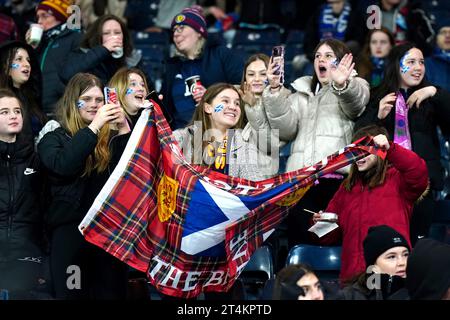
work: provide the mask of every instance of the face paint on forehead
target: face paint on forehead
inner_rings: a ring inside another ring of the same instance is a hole
[[[409,50],[400,60],[400,65],[401,73],[405,73],[410,70],[409,66],[406,66],[405,63],[406,59],[408,59],[409,55]]]
[[[77,107],[80,109],[84,107],[85,107],[85,101],[81,100],[78,100],[77,103]]]
[[[224,109],[224,105],[223,104],[219,104],[215,106],[214,111],[215,112],[220,112]]]
[[[134,91],[134,90],[130,88],[127,88],[125,95],[129,95],[135,92]]]
[[[17,63],[12,63],[11,66],[12,69],[17,69],[21,66]]]

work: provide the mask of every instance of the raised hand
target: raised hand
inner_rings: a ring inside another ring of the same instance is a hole
[[[110,37],[102,44],[109,52],[113,52],[117,50],[117,48],[119,48],[123,46],[123,40],[118,37]]]
[[[394,105],[394,103],[396,99],[396,94],[394,93],[390,93],[381,99],[379,103],[378,118],[381,120],[387,117],[387,116],[391,111]]]
[[[107,104],[105,105],[104,105],[98,109],[94,118],[90,124],[89,125],[89,129],[90,127],[93,132],[99,132],[107,122],[110,122],[116,119],[118,115],[117,114],[118,111],[117,108],[121,109],[120,105],[112,104]]]
[[[428,86],[417,90],[408,98],[407,103],[410,109],[411,108],[416,104],[416,107],[419,108],[422,101],[426,100],[428,98],[432,97],[436,94],[437,90],[436,87],[432,86]]]
[[[271,57],[268,70],[267,71],[267,75],[269,83],[269,86],[274,90],[280,90],[281,86],[281,81],[280,83],[281,77],[281,72],[284,68],[284,60],[282,59],[275,61],[274,62],[272,57]]]
[[[251,88],[251,84],[247,83],[245,83],[244,87],[244,91],[243,91],[240,89],[238,89],[239,94],[241,95],[241,99],[243,100],[245,104],[249,105],[251,107],[255,105],[257,99],[255,95],[252,91]]]
[[[349,54],[345,54],[337,66],[333,65],[331,66],[330,71],[330,77],[332,81],[335,85],[337,87],[343,87],[350,76],[354,68],[355,64],[353,61],[353,57],[351,53]]]
[[[390,146],[389,142],[386,136],[382,134],[376,135],[373,139],[375,145],[385,150],[389,150]]]

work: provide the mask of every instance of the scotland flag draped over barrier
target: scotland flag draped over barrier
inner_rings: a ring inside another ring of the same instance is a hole
[[[186,162],[158,105],[153,102],[153,108],[144,110],[135,127],[120,161],[79,227],[86,240],[96,245],[136,269],[147,273],[150,282],[161,292],[167,295],[188,298],[194,297],[204,291],[227,291],[233,284],[252,254],[286,216],[288,208],[298,201],[317,178],[354,162],[372,153],[385,157],[383,152],[373,147],[371,139],[366,137],[330,156],[316,165],[280,175],[263,181],[255,182],[223,175],[205,167],[191,165]]]

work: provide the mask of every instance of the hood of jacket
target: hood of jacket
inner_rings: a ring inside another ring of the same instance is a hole
[[[420,239],[417,243],[408,259],[408,263],[406,271],[408,276],[406,285],[410,296],[412,300],[438,300],[442,299],[450,287],[450,245],[448,245],[432,239]]]

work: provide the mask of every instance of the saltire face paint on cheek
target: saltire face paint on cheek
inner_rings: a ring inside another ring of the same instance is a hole
[[[85,107],[85,101],[81,100],[78,100],[77,103],[77,107],[80,109]]]
[[[405,66],[405,62],[409,55],[409,52],[407,52],[400,60],[400,70],[402,74],[403,74],[409,71],[410,69],[410,67],[406,65]]]
[[[130,88],[127,88],[125,95],[129,95],[135,92],[134,91],[134,90]]]
[[[12,69],[17,69],[21,66],[17,63],[12,63],[11,66]]]
[[[337,67],[338,66],[340,62],[338,58],[336,58],[329,64],[333,67]]]
[[[224,105],[223,104],[219,104],[214,107],[214,112],[220,112],[224,109]]]

